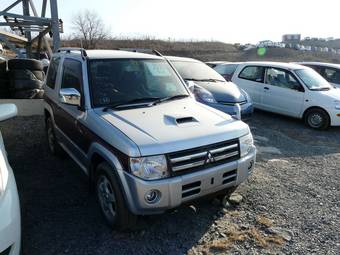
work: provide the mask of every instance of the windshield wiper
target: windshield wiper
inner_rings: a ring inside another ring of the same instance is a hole
[[[207,79],[201,79],[189,78],[185,78],[185,80],[191,81],[206,82],[226,82],[223,80],[211,78]]]
[[[103,111],[107,111],[109,109],[117,109],[135,107],[139,107],[148,106],[153,103],[161,99],[158,97],[146,97],[144,98],[136,98],[128,101],[115,104],[106,106],[105,107],[103,110]]]
[[[312,91],[326,91],[330,90],[330,87],[324,87],[320,88],[311,88]]]
[[[185,94],[179,94],[181,95],[177,95],[163,98],[157,100],[151,103],[151,105],[155,105],[168,101],[179,99],[189,97],[189,95]]]

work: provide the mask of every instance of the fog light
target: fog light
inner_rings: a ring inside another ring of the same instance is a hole
[[[148,191],[145,195],[145,201],[150,204],[153,204],[159,201],[161,195],[160,191],[156,190],[152,190]]]

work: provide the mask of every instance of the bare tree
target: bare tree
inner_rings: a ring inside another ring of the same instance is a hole
[[[103,20],[100,17],[96,12],[88,10],[84,10],[76,14],[73,18],[73,28],[75,31],[75,36],[81,40],[83,47],[88,49],[92,49],[96,48],[98,41],[106,39],[109,37],[109,31],[104,24]]]

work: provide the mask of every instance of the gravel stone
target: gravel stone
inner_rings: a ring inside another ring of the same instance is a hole
[[[143,228],[135,232],[125,232],[113,231],[107,227],[103,221],[94,196],[88,188],[87,178],[76,164],[68,157],[62,159],[51,156],[48,151],[44,130],[44,117],[18,117],[0,124],[9,160],[15,174],[21,202],[22,220],[23,255],[58,255],[64,253],[78,255],[177,254],[318,254],[339,255],[340,201],[340,128],[331,128],[326,131],[317,131],[305,127],[302,121],[267,113],[257,111],[248,123],[256,140],[256,146],[277,148],[282,154],[274,154],[263,151],[258,154],[256,165],[251,177],[236,190],[245,199],[235,208],[229,202],[225,209],[220,202],[213,206],[210,200],[195,203],[196,212],[186,206],[158,215],[140,217],[139,225]],[[264,216],[273,222],[272,230],[255,220],[260,216]],[[220,250],[213,247],[222,247]]]

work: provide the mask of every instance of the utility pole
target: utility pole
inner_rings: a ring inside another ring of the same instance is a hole
[[[23,37],[19,37],[8,33],[0,32],[0,41],[4,42],[7,45],[19,55],[20,55],[20,51],[17,49],[18,45],[22,45],[26,48],[27,56],[32,58],[32,48],[35,48],[37,52],[37,56],[39,56],[40,51],[43,41],[44,43],[49,55],[51,56],[52,52],[49,42],[45,36],[49,33],[52,38],[53,46],[53,51],[57,51],[60,46],[60,35],[63,31],[63,24],[58,15],[58,9],[57,0],[42,0],[41,15],[40,17],[34,4],[34,0],[13,0],[12,4],[0,11],[0,16],[3,16],[6,22],[0,22],[0,26],[6,26],[15,31],[19,31]],[[19,14],[11,12],[12,8],[22,3],[22,14]],[[50,6],[51,17],[45,17],[48,1]],[[31,17],[31,10],[33,14]],[[18,42],[19,39],[20,44]]]

